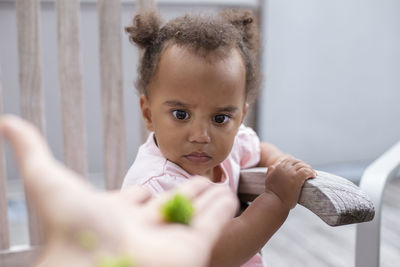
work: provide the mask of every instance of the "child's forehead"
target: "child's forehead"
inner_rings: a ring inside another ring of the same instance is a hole
[[[169,43],[163,50],[161,54],[159,62],[166,61],[170,64],[178,63],[178,61],[187,59],[199,62],[203,62],[207,64],[214,65],[223,62],[229,63],[230,65],[234,64],[241,68],[245,69],[243,57],[237,48],[233,47],[228,47],[212,50],[206,50],[204,49],[191,47],[190,45],[182,45],[174,43]]]
[[[189,93],[189,97],[213,97],[216,93],[223,94],[227,94],[233,97],[240,96],[240,98],[245,94],[246,76],[245,68],[239,52],[233,49],[228,57],[221,58],[211,55],[207,55],[207,59],[198,55],[193,51],[177,46],[172,46],[164,52],[164,56],[160,60],[157,73],[154,77],[150,91],[154,90],[166,95],[172,93],[177,93],[183,95]],[[195,96],[196,92],[201,94],[199,96]]]

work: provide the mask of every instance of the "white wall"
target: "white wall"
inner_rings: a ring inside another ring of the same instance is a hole
[[[266,72],[266,81],[260,104],[259,128],[262,139],[270,141],[286,151],[314,165],[347,162],[371,161],[400,139],[400,1],[394,0],[350,0],[329,1],[309,0],[305,1],[291,0],[269,0],[266,9],[267,16],[264,25],[266,45],[263,61]]]

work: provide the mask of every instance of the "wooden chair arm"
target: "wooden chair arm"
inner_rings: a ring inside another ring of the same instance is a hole
[[[336,226],[348,224],[365,222],[373,219],[375,213],[373,204],[369,197],[354,184],[348,180],[332,174],[320,171],[317,171],[317,177],[314,179],[309,179],[304,183],[298,203],[311,211],[319,217],[326,223],[331,226]],[[251,168],[241,171],[238,193],[241,201],[251,201],[260,194],[264,192],[265,186],[265,177],[267,168]]]

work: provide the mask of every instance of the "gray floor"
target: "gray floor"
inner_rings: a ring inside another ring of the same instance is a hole
[[[355,236],[355,225],[351,225],[335,227],[330,227],[323,222],[316,216],[301,206],[297,206],[291,213],[288,219],[280,229],[263,249],[263,255],[268,267],[286,267],[290,266],[297,267],[347,267],[354,266]],[[390,182],[385,192],[383,211],[381,245],[381,267],[398,267],[400,262],[400,179]]]

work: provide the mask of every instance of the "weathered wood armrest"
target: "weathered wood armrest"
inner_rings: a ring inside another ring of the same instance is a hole
[[[365,222],[373,219],[374,215],[374,206],[370,198],[353,183],[341,177],[321,171],[317,171],[317,177],[306,181],[303,186],[301,194],[298,203],[311,211],[319,217],[330,226],[336,226],[348,224]],[[268,168],[252,168],[250,169],[242,170],[239,185],[239,198],[243,201],[251,201],[265,190],[265,175]]]

